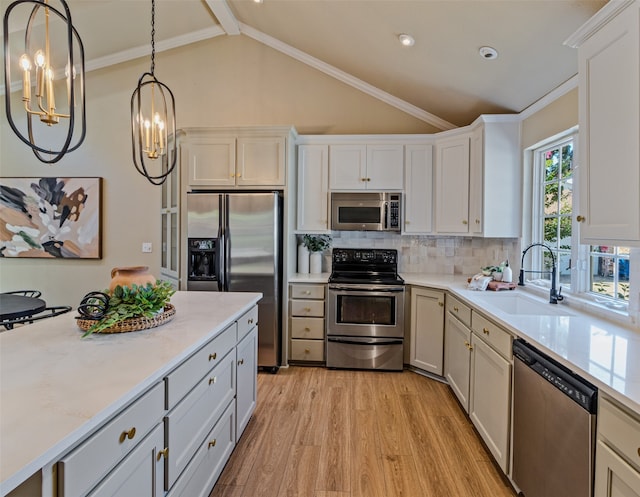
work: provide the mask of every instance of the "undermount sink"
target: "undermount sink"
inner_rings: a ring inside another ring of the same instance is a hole
[[[505,313],[513,315],[527,315],[550,316],[570,316],[574,314],[561,305],[556,305],[542,302],[517,294],[497,294],[495,295],[482,297],[483,302],[487,304],[487,307],[492,307]]]

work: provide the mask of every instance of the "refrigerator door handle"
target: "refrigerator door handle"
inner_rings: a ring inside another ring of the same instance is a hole
[[[229,202],[229,194],[222,195],[224,207],[222,212],[223,214],[221,225],[223,225],[224,232],[223,245],[223,254],[224,252],[223,260],[224,270],[223,291],[228,293],[229,289],[229,285],[231,265],[231,236],[229,224],[229,217],[230,213]]]
[[[224,262],[225,258],[225,238],[226,240],[225,226],[223,220],[225,219],[224,204],[225,195],[220,195],[219,200],[219,205],[220,219],[218,225],[218,237],[216,255],[216,261],[215,265],[216,269],[216,275],[218,291],[224,291],[224,282],[226,277],[225,272],[225,266]]]

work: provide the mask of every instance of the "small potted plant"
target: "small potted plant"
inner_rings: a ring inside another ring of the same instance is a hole
[[[303,236],[303,245],[310,251],[310,273],[314,274],[318,274],[322,272],[322,252],[330,246],[331,238],[329,235],[311,235],[307,234]]]

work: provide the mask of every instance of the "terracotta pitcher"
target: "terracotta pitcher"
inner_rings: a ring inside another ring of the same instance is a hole
[[[111,293],[117,285],[130,287],[134,284],[141,286],[145,286],[149,283],[154,284],[156,283],[156,279],[153,275],[149,273],[149,266],[136,266],[132,267],[116,267],[111,270],[111,282],[109,288]]]

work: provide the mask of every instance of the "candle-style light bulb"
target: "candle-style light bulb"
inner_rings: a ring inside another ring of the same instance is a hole
[[[147,118],[144,122],[145,132],[145,141],[146,149],[149,150],[150,146],[150,130],[151,124],[150,122]]]
[[[160,154],[164,153],[162,151],[164,147],[164,131],[165,125],[163,121],[162,120],[158,120],[159,140]]]
[[[38,50],[34,56],[34,61],[36,68],[36,84],[37,82],[36,91],[36,96],[40,98],[43,94],[44,85],[45,81],[45,72],[44,68],[45,62],[45,56],[43,50]]]
[[[31,62],[29,58],[25,53],[19,58],[19,63],[23,71],[23,101],[28,102],[30,99],[31,85],[30,78]]]

